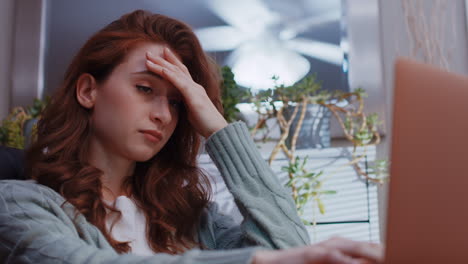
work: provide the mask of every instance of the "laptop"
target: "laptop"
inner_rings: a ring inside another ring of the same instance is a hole
[[[468,264],[468,77],[452,74],[436,68],[405,59],[398,59],[396,63],[391,158],[388,213],[387,220],[385,263],[390,264],[422,263],[427,264],[435,263]]]

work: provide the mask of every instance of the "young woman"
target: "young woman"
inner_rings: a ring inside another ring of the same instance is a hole
[[[227,124],[221,113],[219,82],[216,69],[204,53],[194,34],[187,25],[173,19],[143,11],[134,11],[111,23],[91,37],[74,58],[66,73],[64,83],[55,93],[38,126],[38,140],[27,152],[27,181],[3,181],[0,185],[0,262],[5,263],[366,263],[381,260],[381,247],[372,244],[355,242],[337,238],[311,245],[305,228],[296,213],[294,203],[257,151],[244,123]],[[206,139],[206,149],[222,174],[244,217],[241,225],[234,225],[230,217],[218,213],[215,204],[210,201],[210,190],[207,178],[197,166],[196,160],[200,145],[200,136]]]

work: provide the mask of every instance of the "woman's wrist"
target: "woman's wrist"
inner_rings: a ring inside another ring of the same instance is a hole
[[[225,119],[220,119],[215,123],[211,125],[209,129],[205,132],[203,136],[207,139],[212,135],[220,130],[224,128],[229,125]]]

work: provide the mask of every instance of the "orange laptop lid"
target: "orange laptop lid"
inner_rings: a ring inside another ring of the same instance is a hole
[[[395,264],[418,263],[429,264],[433,263],[444,264],[468,263],[468,78],[446,72],[430,66],[399,58],[396,63],[393,120],[389,199],[386,238],[386,263]]]

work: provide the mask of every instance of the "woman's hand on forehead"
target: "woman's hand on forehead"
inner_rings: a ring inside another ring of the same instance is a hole
[[[146,65],[149,70],[169,81],[179,90],[183,97],[188,114],[189,120],[198,133],[207,138],[212,134],[228,125],[221,113],[216,108],[206,93],[205,88],[193,81],[189,71],[187,68],[176,56],[169,48],[165,47],[163,53],[162,58],[150,52],[146,52]]]

